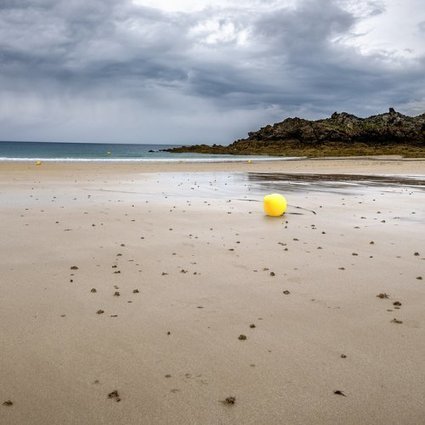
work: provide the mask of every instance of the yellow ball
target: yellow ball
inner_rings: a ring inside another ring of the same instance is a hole
[[[36,161],[35,165],[36,164],[38,166],[42,164],[42,163],[40,160]]]
[[[287,202],[285,197],[279,194],[269,194],[264,197],[264,210],[265,214],[269,216],[276,217],[280,216],[284,214],[287,208]]]

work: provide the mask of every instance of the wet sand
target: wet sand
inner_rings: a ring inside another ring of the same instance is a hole
[[[233,162],[212,162],[208,163],[194,162],[104,162],[43,162],[41,167],[37,167],[34,162],[0,162],[0,172],[8,174],[12,173],[15,178],[21,176],[26,178],[28,172],[37,169],[37,175],[45,175],[49,173],[60,173],[62,178],[81,174],[84,179],[89,175],[108,175],[112,173],[116,175],[124,174],[128,175],[136,173],[153,172],[195,172],[203,171],[212,172],[256,172],[305,173],[336,174],[340,173],[351,174],[392,174],[403,175],[408,174],[412,175],[425,173],[425,158],[403,159],[397,156],[381,156],[377,157],[297,159],[291,160],[279,160],[275,158],[271,161]]]
[[[46,164],[41,165],[0,163],[0,269],[0,424],[6,424],[243,424],[421,424],[425,415],[425,308],[425,161],[378,160],[296,161],[250,164]],[[286,193],[290,207],[283,218],[264,218],[261,197],[272,190]]]

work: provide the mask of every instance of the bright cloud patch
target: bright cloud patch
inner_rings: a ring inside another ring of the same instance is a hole
[[[189,31],[189,35],[195,39],[198,39],[207,44],[213,45],[218,44],[235,43],[241,45],[246,43],[248,35],[248,30],[241,28],[238,29],[232,21],[225,19],[211,19],[199,23]]]

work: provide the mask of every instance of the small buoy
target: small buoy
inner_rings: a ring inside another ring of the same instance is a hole
[[[35,165],[38,166],[39,166],[43,163],[39,160],[37,161],[36,161]]]
[[[269,216],[276,217],[280,216],[284,214],[287,208],[287,202],[284,196],[277,194],[269,194],[264,197],[264,210],[265,214]]]

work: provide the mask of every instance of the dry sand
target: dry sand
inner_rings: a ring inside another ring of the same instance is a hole
[[[425,186],[413,182],[350,181],[346,182],[289,180],[262,173],[339,173],[425,176],[425,161],[403,161],[391,158],[384,160],[322,160],[243,164],[64,164],[0,163],[0,421],[1,425],[82,424],[203,424],[285,425],[326,424],[416,425],[425,423]],[[282,219],[263,217],[261,198],[268,190],[286,193],[290,206]],[[235,397],[234,404],[223,402],[227,397]]]

